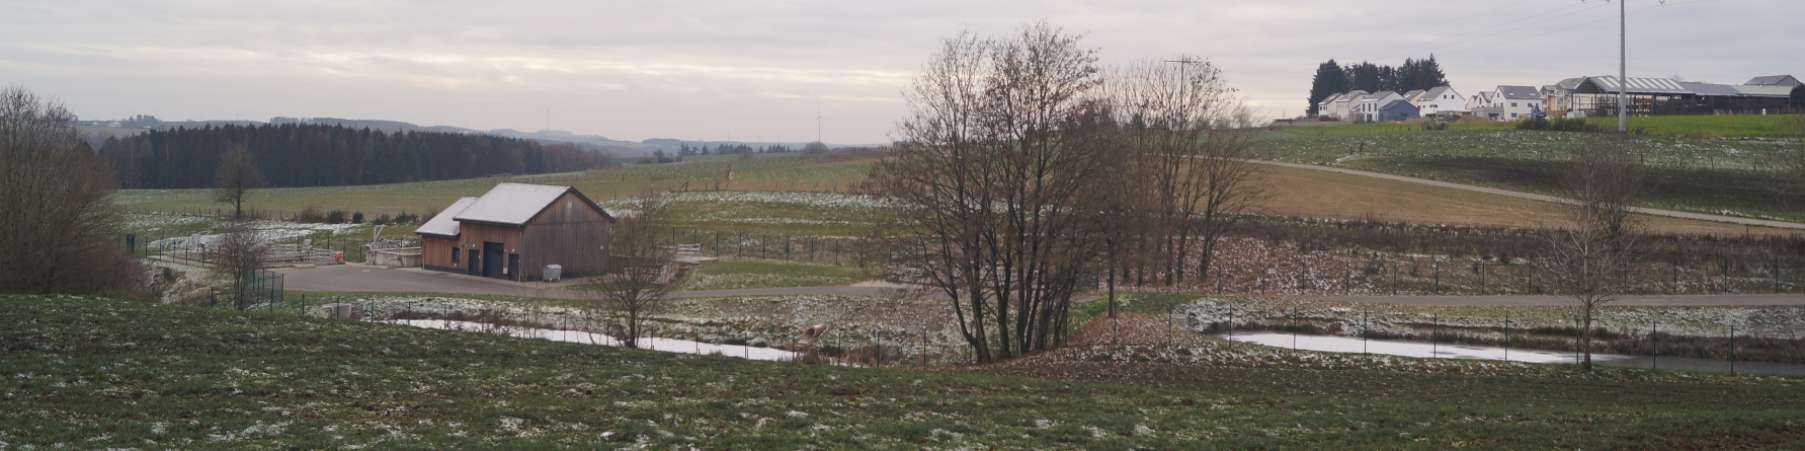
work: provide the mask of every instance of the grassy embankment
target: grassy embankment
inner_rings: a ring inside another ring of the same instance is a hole
[[[98,300],[16,297],[3,299],[14,314],[0,316],[0,353],[8,364],[0,440],[14,446],[233,448],[406,447],[697,446],[740,449],[786,448],[810,443],[827,447],[900,448],[989,446],[1006,448],[1362,447],[1443,449],[1461,447],[1663,448],[1792,446],[1805,430],[1798,381],[1661,374],[1613,369],[1582,376],[1565,368],[1388,359],[1376,369],[1350,369],[1304,353],[1269,351],[1275,357],[1248,363],[1147,367],[1129,384],[994,375],[985,370],[961,373],[822,367],[655,353],[466,333]],[[1221,356],[1249,355],[1246,347],[1220,344],[1200,350]],[[1086,370],[1123,365],[1096,361],[1045,371]]]
[[[1390,124],[1317,126],[1285,129],[1264,133],[1259,145],[1268,158],[1285,161],[1338,166],[1541,193],[1556,193],[1561,163],[1572,149],[1611,137],[1607,134],[1514,130],[1506,124],[1455,124],[1450,130],[1428,131],[1416,126]],[[1804,145],[1786,134],[1795,132],[1785,126],[1797,117],[1766,116],[1633,118],[1634,126],[1646,128],[1645,136],[1636,138],[1650,167],[1644,205],[1698,212],[1805,220],[1805,210],[1786,206],[1772,188],[1780,182],[1780,175],[1769,170],[1771,158],[1779,152]]]

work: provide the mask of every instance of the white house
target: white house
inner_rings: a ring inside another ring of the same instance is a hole
[[[1443,116],[1458,115],[1470,112],[1467,103],[1467,98],[1449,86],[1441,86],[1428,90],[1420,95],[1413,104],[1418,107],[1422,116]]]
[[[1349,120],[1353,119],[1352,113],[1354,100],[1369,93],[1358,89],[1341,95],[1329,104],[1328,108],[1323,109],[1322,114],[1342,120]]]
[[[1502,115],[1501,109],[1497,107],[1495,100],[1499,96],[1496,90],[1490,91],[1482,91],[1472,96],[1466,105],[1475,116],[1495,120],[1499,120]]]
[[[1540,90],[1534,87],[1524,86],[1500,85],[1493,96],[1494,109],[1502,113],[1493,120],[1510,121],[1516,121],[1545,115],[1545,108]]]
[[[1317,105],[1317,114],[1319,117],[1340,119],[1341,117],[1333,113],[1332,109],[1335,102],[1346,94],[1337,93],[1329,96],[1321,101]]]
[[[1386,91],[1364,95],[1355,99],[1352,105],[1352,120],[1358,122],[1379,122],[1389,120],[1382,115],[1383,107],[1397,101],[1403,101],[1403,97],[1395,92]]]

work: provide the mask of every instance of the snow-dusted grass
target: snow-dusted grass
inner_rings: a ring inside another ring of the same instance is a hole
[[[92,299],[3,298],[13,314],[0,316],[0,347],[6,357],[0,396],[0,440],[11,449],[78,448],[607,448],[816,449],[1307,448],[1611,448],[1786,447],[1794,444],[1804,393],[1793,381],[1750,378],[1682,378],[1645,372],[1607,371],[1586,375],[1507,363],[1490,370],[1467,362],[1435,362],[1442,372],[1398,371],[1419,365],[1420,359],[1400,359],[1386,370],[1334,365],[1312,354],[1272,351],[1256,366],[1232,343],[1187,353],[1235,359],[1225,364],[1187,363],[1167,371],[1135,359],[1179,355],[1090,346],[1070,360],[1022,360],[1047,373],[1024,377],[989,373],[1015,371],[999,365],[962,373],[831,367],[673,354],[367,323],[303,319],[292,314],[232,312]],[[1119,379],[1084,382],[1084,375],[1108,375]],[[1585,424],[1588,433],[1573,433],[1573,424]]]
[[[848,285],[873,278],[866,271],[853,267],[767,260],[736,259],[705,263],[691,273],[685,285],[686,290],[701,290]]]

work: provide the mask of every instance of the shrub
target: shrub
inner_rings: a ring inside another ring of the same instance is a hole
[[[1441,131],[1449,129],[1449,123],[1438,119],[1431,119],[1423,122],[1421,125],[1422,129],[1428,131]]]
[[[365,217],[364,213],[360,211],[353,213],[351,223],[356,224],[360,224],[364,223]]]
[[[404,211],[394,217],[393,222],[395,224],[418,224],[420,220],[419,216]]]
[[[344,210],[335,209],[328,212],[325,216],[325,222],[332,224],[343,224],[346,220],[346,214]]]
[[[386,225],[395,221],[387,214],[381,214],[372,220],[370,224],[379,225]]]
[[[1589,123],[1585,119],[1579,118],[1565,118],[1554,120],[1551,124],[1550,129],[1558,131],[1579,132],[1599,132],[1603,129]]]
[[[318,205],[309,205],[305,207],[295,216],[294,221],[301,223],[321,223],[326,221],[326,216]]]
[[[1516,129],[1521,130],[1548,130],[1550,127],[1550,122],[1548,119],[1541,117],[1535,117],[1526,119],[1517,123]]]

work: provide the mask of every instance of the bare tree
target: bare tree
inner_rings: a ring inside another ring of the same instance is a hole
[[[1167,284],[1182,282],[1186,276],[1193,236],[1201,239],[1199,277],[1207,278],[1216,243],[1239,215],[1252,206],[1261,191],[1250,180],[1259,167],[1251,161],[1250,130],[1247,113],[1234,89],[1230,88],[1213,62],[1185,55],[1174,61],[1150,61],[1129,67],[1111,78],[1109,89],[1124,145],[1131,150],[1130,161],[1141,167],[1133,176],[1148,179],[1152,184],[1149,195],[1157,197],[1157,252],[1164,256],[1163,273]]]
[[[241,311],[254,304],[256,294],[252,292],[254,279],[259,277],[258,272],[266,267],[269,251],[268,245],[259,238],[257,230],[241,222],[230,224],[213,251],[214,269],[216,276],[225,280],[229,289],[228,294],[233,305]]]
[[[0,292],[114,294],[133,288],[128,284],[142,278],[142,272],[125,251],[121,236],[122,219],[118,208],[109,197],[115,188],[112,172],[85,144],[76,131],[75,116],[56,103],[45,101],[20,88],[0,89],[0,213]]]
[[[637,347],[647,319],[659,312],[678,280],[678,270],[673,249],[657,240],[661,236],[668,236],[672,223],[668,202],[659,194],[647,194],[634,199],[631,205],[632,215],[621,218],[611,229],[608,248],[596,253],[597,258],[606,258],[602,266],[610,269],[589,287],[593,307],[609,317],[614,334],[628,347]]]
[[[1642,162],[1627,140],[1612,139],[1591,144],[1575,151],[1563,177],[1563,193],[1573,203],[1565,208],[1565,227],[1549,231],[1549,247],[1542,265],[1550,286],[1574,299],[1580,329],[1580,349],[1584,356],[1584,368],[1591,369],[1593,325],[1601,308],[1614,302],[1628,286],[1628,272],[1624,269],[1632,262],[1635,245],[1641,230],[1640,220],[1633,215],[1633,205],[1643,179]]]
[[[1047,349],[1064,339],[1071,298],[1097,256],[1101,208],[1106,196],[1095,188],[1107,166],[1109,153],[1080,143],[1071,132],[1087,127],[1099,104],[1085,99],[1100,83],[1095,51],[1081,46],[1077,37],[1046,24],[1034,24],[1005,40],[985,40],[966,33],[946,41],[906,95],[912,112],[898,130],[903,146],[874,169],[875,192],[895,199],[909,211],[904,214],[922,234],[898,252],[917,282],[937,287],[952,301],[961,332],[981,362]]]
[[[215,187],[215,199],[219,202],[230,203],[233,208],[233,219],[243,219],[242,207],[251,190],[262,186],[262,177],[255,157],[243,145],[233,145],[222,154],[217,169]]]

